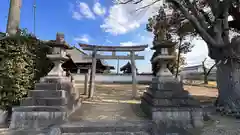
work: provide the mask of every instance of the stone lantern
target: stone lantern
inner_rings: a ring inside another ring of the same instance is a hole
[[[154,57],[154,60],[153,58],[152,63],[157,63],[161,65],[158,72],[157,71],[157,75],[158,77],[163,76],[171,76],[172,78],[172,74],[167,67],[167,63],[168,65],[174,58],[175,60],[175,56],[171,54],[169,54],[169,48],[173,48],[175,45],[175,43],[173,42],[161,42],[160,44],[153,47],[152,49],[155,50],[160,50],[160,54],[159,52],[158,56]]]
[[[56,40],[46,42],[51,48],[52,46],[52,53],[47,55],[47,59],[48,58],[54,63],[54,67],[52,69],[48,74],[48,75],[42,78],[41,78],[40,82],[44,82],[59,81],[65,81],[69,79],[69,77],[66,77],[66,72],[63,70],[62,65],[63,63],[69,59],[69,56],[68,58],[66,50],[70,48],[69,47],[65,42],[64,38],[64,34],[60,33],[57,33],[56,36]]]
[[[174,77],[167,67],[167,64],[176,57],[168,52],[169,48],[174,47],[175,43],[167,40],[163,40],[163,41],[156,43],[152,50],[160,50],[158,55],[152,59],[152,62],[157,62],[161,65],[155,77],[153,77],[152,82],[147,91],[143,95],[141,99],[141,107],[144,112],[162,128],[160,129],[167,129],[163,132],[172,133],[178,133],[171,129],[181,127],[181,129],[186,128],[201,127],[203,124],[203,119],[202,110],[198,101],[197,101],[190,96],[188,92],[183,89],[183,85],[179,80]]]
[[[54,63],[54,67],[53,68],[48,74],[50,76],[64,76],[66,75],[61,66],[62,66],[62,64],[70,58],[67,57],[66,50],[66,49],[70,48],[65,44],[64,37],[65,36],[61,33],[57,33],[56,38],[56,42],[55,44],[51,44],[51,47],[53,47],[53,51],[52,54],[47,55],[48,58]]]

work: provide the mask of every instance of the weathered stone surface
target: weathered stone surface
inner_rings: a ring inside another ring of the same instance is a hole
[[[65,133],[61,135],[153,135],[147,132],[91,132],[89,133]]]
[[[30,90],[28,96],[29,94],[29,97],[41,98],[48,97],[46,98],[51,97],[60,97],[58,98],[62,97],[66,98],[67,96],[67,94],[65,90],[50,91],[48,90]]]
[[[53,124],[61,123],[66,118],[67,114],[66,112],[13,112],[12,119],[12,121],[10,125],[10,129],[31,129],[35,128],[36,130],[40,128],[45,128],[50,126]]]
[[[36,83],[35,86],[35,90],[64,90],[68,92],[70,92],[72,89],[73,88],[73,84],[70,82],[62,82],[60,83]]]
[[[181,83],[177,80],[173,78],[168,77],[165,81],[162,77],[156,77],[153,81],[153,82],[150,88],[143,95],[141,99],[141,107],[144,112],[153,120],[157,123],[159,124],[159,123],[163,124],[168,127],[174,126],[181,127],[188,127],[190,128],[195,127],[199,127],[203,126],[203,111],[201,107],[200,108],[200,103],[189,95],[188,92],[184,91],[183,88],[182,83]]]
[[[71,80],[71,78],[70,77],[62,76],[48,76],[44,77],[40,79],[40,83],[55,83],[70,82]]]
[[[21,107],[17,107],[13,108],[13,111],[16,112],[24,112],[22,111],[27,112],[59,112],[61,111],[66,112],[67,110],[65,106],[19,106]]]
[[[78,99],[77,101],[76,97],[74,86],[72,82],[71,78],[66,76],[66,72],[61,68],[63,62],[69,58],[66,55],[66,48],[68,48],[66,45],[59,42],[53,45],[53,54],[47,55],[51,61],[52,60],[55,66],[53,68],[48,74],[49,75],[40,79],[40,83],[35,83],[35,90],[29,91],[28,97],[21,102],[21,106],[13,109],[12,121],[9,129],[16,129],[18,132],[20,128],[26,131],[32,128],[37,130],[38,129],[47,128],[55,124],[61,124],[69,114],[74,108],[77,104]]]
[[[199,107],[199,102],[190,98],[184,98],[180,97],[176,98],[172,97],[168,97],[156,98],[152,96],[152,95],[148,93],[144,93],[143,97],[142,98],[147,102],[152,105],[158,107],[181,107],[179,106],[184,107],[184,106],[188,107],[192,107],[197,106]]]
[[[35,86],[35,90],[64,90],[60,88],[62,87],[61,86],[60,83],[36,83]]]
[[[155,132],[156,134],[157,128],[156,130],[156,125],[154,122],[150,121],[131,121],[126,120],[122,121],[84,121],[72,123],[69,123],[61,125],[60,128],[59,128],[62,134],[80,134],[104,134],[110,134],[108,135],[115,134],[113,135],[117,134],[121,135],[122,134],[138,134],[143,133],[147,135],[149,134],[154,135]],[[57,129],[52,129],[55,130]]]
[[[182,91],[174,92],[176,91],[164,90],[159,91],[161,90],[154,90],[150,88],[148,88],[147,93],[151,95],[152,97],[157,98],[192,98],[189,96],[189,92],[184,90]]]
[[[163,90],[178,91],[184,90],[183,89],[182,84],[176,79],[175,78],[171,78],[167,79],[169,78],[159,77],[160,78],[154,77],[152,80],[152,82],[150,86],[151,89],[160,91]]]
[[[67,105],[67,99],[65,98],[37,98],[29,97],[23,100],[21,105],[24,106],[60,106]]]

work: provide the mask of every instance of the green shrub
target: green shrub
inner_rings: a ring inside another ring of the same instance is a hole
[[[36,81],[41,77],[46,75],[49,71],[52,63],[46,58],[46,54],[50,48],[45,45],[39,40],[35,37],[30,34],[28,34],[26,30],[19,30],[15,37],[8,37],[0,40],[1,59],[0,57],[0,108],[5,110],[15,105],[18,105],[21,100],[27,95],[29,89],[33,89]]]

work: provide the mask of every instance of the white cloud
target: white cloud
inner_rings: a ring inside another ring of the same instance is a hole
[[[72,15],[72,18],[77,20],[81,20],[82,18],[95,19],[95,16],[89,7],[88,4],[84,3],[85,2],[76,1],[76,3],[75,4],[71,3],[68,5],[70,5],[69,7],[71,8],[69,8]]]
[[[77,1],[77,6],[78,6],[81,13],[81,14],[87,18],[91,19],[95,19],[95,17],[93,13],[89,7],[87,3]]]
[[[207,44],[202,40],[197,40],[195,39],[191,42],[195,45],[194,46],[191,52],[190,52],[185,55],[186,59],[187,65],[188,66],[198,65],[201,64],[204,59],[207,58],[206,65],[208,67],[214,64],[214,60],[210,59],[208,56],[208,51]]]
[[[106,8],[102,6],[99,2],[96,2],[93,7],[93,10],[96,15],[102,16],[106,14]]]
[[[77,20],[81,20],[82,17],[80,13],[75,11],[72,11],[72,18]]]
[[[140,27],[140,25],[146,23],[149,17],[157,13],[157,9],[158,10],[161,3],[162,2],[157,2],[157,3],[147,8],[145,8],[141,10],[136,11],[136,9],[138,9],[142,7],[151,3],[152,3],[152,0],[142,0],[144,1],[138,4],[124,4],[114,5],[111,7],[110,8],[108,17],[104,19],[104,22],[100,27],[106,31],[104,32],[108,32],[115,35],[122,34],[124,34],[135,29]]]
[[[106,42],[112,44],[110,43],[114,43],[113,42],[107,39],[106,38]]]
[[[85,34],[79,37],[75,37],[74,40],[78,42],[82,42],[89,43],[90,40],[88,35]]]
[[[138,44],[136,43],[134,43],[130,41],[126,42],[121,42],[120,45],[123,46],[133,46]]]

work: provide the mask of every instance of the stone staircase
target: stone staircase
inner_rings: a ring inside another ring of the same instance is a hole
[[[52,129],[49,134],[52,135],[157,135],[157,129],[154,122],[148,121],[134,121],[123,120],[119,121],[85,121],[69,123],[64,124],[59,127],[55,128]]]

